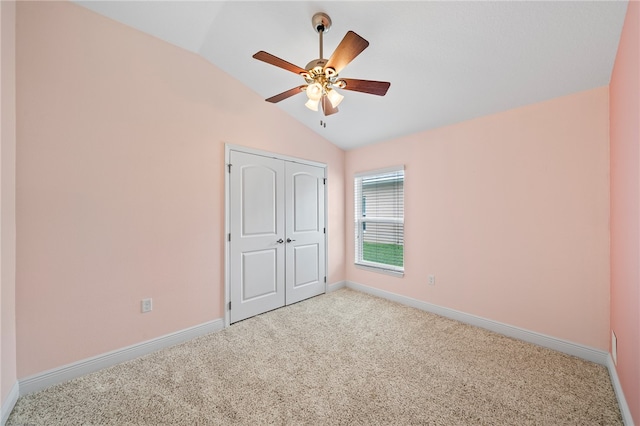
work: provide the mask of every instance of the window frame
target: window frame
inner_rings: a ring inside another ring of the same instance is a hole
[[[405,171],[404,165],[357,173],[354,176],[354,265],[359,268],[395,276],[404,276],[404,238],[405,234],[404,225],[404,193]],[[380,177],[395,173],[400,173],[402,177],[402,201],[401,216],[395,217],[367,217],[366,211],[362,208],[366,206],[362,182],[364,179]],[[367,222],[371,223],[390,224],[402,224],[402,229],[403,253],[402,260],[403,265],[399,266],[369,261],[363,259],[364,251],[363,245]]]

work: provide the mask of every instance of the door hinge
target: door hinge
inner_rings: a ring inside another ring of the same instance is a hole
[[[228,310],[231,310],[231,301],[229,301],[228,304]]]
[[[228,236],[228,240],[230,243],[231,239],[231,233],[229,233]]]
[[[327,227],[323,228],[323,233],[326,234],[326,228]]]
[[[230,162],[227,166],[228,168],[228,173],[231,173],[231,169],[232,165]]]
[[[328,282],[327,281],[327,277],[325,275],[324,279],[324,283]]]
[[[327,178],[323,178],[323,184],[327,185],[326,184]]]

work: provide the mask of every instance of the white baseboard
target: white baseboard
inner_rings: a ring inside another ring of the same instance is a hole
[[[223,319],[218,319],[195,326],[123,348],[53,369],[19,380],[19,392],[21,396],[106,368],[168,347],[176,345],[200,336],[223,329],[224,325]]]
[[[628,405],[618,376],[616,367],[610,354],[607,358],[607,365],[609,373],[612,383],[619,405],[623,420],[624,425],[630,426],[634,425],[633,419]]]
[[[327,293],[331,293],[332,292],[346,287],[346,282],[344,281],[341,281],[328,285],[327,289]]]
[[[511,337],[561,352],[603,365],[607,367],[608,352],[567,341],[517,327],[436,305],[353,282],[347,282],[346,287],[352,289],[390,300],[425,311],[433,313],[465,323],[492,331]]]
[[[603,351],[480,317],[397,294],[353,282],[341,281],[328,286],[327,293],[332,292],[345,287],[379,297],[486,329],[505,335],[555,350],[606,366],[609,372],[625,425],[633,426],[633,420],[620,383],[614,363],[609,353]],[[218,319],[209,322],[127,347],[73,363],[22,379],[15,383],[1,408],[0,425],[5,424],[19,396],[34,392],[147,354],[163,349],[224,328],[224,319]]]
[[[0,424],[4,426],[19,397],[19,383],[16,381],[12,387],[6,399],[2,404],[0,414]]]

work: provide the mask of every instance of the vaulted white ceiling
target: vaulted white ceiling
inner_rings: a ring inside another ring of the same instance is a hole
[[[337,114],[327,117],[304,107],[305,95],[297,95],[274,105],[342,148],[349,149],[406,135],[609,84],[627,5],[626,1],[483,2],[361,1],[258,1],[76,1],[82,6],[202,56],[265,98],[303,84],[302,77],[252,58],[253,53],[263,50],[301,67],[318,57],[318,35],[312,27],[311,18],[315,12],[326,12],[334,23],[324,38],[324,56],[329,57],[348,30],[352,30],[370,42],[369,46],[339,74],[344,78],[390,81],[392,86],[384,97],[349,91],[341,92],[345,97]]]

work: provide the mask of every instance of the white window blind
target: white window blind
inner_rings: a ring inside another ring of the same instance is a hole
[[[355,263],[364,266],[399,272],[404,272],[404,166],[375,171],[356,174],[354,181],[355,207]]]

